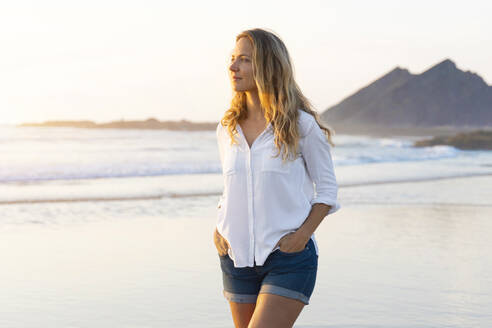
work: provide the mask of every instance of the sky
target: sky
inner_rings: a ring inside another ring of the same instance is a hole
[[[235,36],[244,30],[257,27],[271,30],[284,41],[292,58],[296,79],[302,90],[320,113],[398,66],[418,74],[447,58],[453,60],[459,69],[479,74],[487,84],[492,85],[492,1],[419,1],[351,1],[288,1],[176,1],[120,0],[50,1],[0,1],[0,124],[14,124],[52,120],[91,120],[99,123],[114,120],[144,120],[151,117],[161,120],[187,120],[199,122],[217,122],[228,108],[233,93],[227,71],[230,53],[235,46]]]

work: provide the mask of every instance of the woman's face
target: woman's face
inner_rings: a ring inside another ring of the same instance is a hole
[[[248,38],[242,37],[237,41],[234,49],[231,55],[231,59],[229,69],[229,74],[234,91],[239,92],[252,91],[257,89],[257,87],[253,77],[252,54],[252,50],[253,50],[251,42]]]

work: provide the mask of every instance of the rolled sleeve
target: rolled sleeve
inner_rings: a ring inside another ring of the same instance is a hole
[[[324,133],[315,120],[313,118],[313,123],[306,135],[301,143],[301,152],[305,162],[308,173],[314,184],[314,198],[310,201],[311,205],[318,203],[322,203],[332,206],[327,214],[331,214],[339,210],[341,206],[337,199],[338,189],[338,185],[336,180],[331,152],[331,146],[328,142]]]

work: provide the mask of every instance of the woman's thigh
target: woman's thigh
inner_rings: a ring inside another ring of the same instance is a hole
[[[283,328],[292,327],[299,315],[305,305],[304,303],[298,300],[274,294],[260,293],[258,298],[255,310],[247,328]]]
[[[261,278],[255,269],[250,267],[235,268],[232,259],[231,260],[227,254],[220,257],[220,261],[223,280],[223,294],[229,302],[232,316],[236,328],[242,327],[247,328],[251,318],[255,309],[258,293],[261,286]]]
[[[316,278],[318,263],[318,257],[315,251],[314,242],[310,240],[303,251],[291,253],[287,253],[277,250],[272,253],[262,270],[264,270],[265,276],[262,280],[262,286],[258,295],[256,307],[250,322],[248,328],[274,327],[292,327],[305,305],[309,304],[309,300],[314,288]]]
[[[230,301],[229,302],[232,316],[234,324],[236,328],[247,328],[254,312],[255,311],[256,303],[238,303]]]
[[[224,288],[223,292],[230,305],[233,318],[236,327],[251,327],[247,324],[257,327],[291,327],[301,312],[304,305],[309,304],[309,300],[315,284],[318,258],[315,252],[314,244],[311,239],[303,251],[294,253],[285,253],[278,250],[272,253],[263,266],[252,268],[235,268],[231,259],[226,255],[220,257],[223,276]]]

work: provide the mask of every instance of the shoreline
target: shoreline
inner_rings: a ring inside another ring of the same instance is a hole
[[[204,190],[203,192],[185,193],[174,192],[166,193],[159,193],[143,195],[116,196],[110,197],[101,196],[85,197],[76,197],[58,198],[60,197],[3,200],[0,199],[0,206],[5,205],[31,204],[54,203],[98,202],[99,202],[157,200],[164,200],[181,199],[201,197],[221,196],[221,191],[208,191]],[[422,183],[435,181],[456,180],[465,180],[470,178],[483,177],[492,177],[492,172],[487,172],[483,173],[474,173],[462,175],[454,175],[438,177],[429,177],[408,179],[381,181],[369,181],[361,183],[339,183],[339,189],[377,186],[394,185],[412,183]],[[38,189],[41,185],[34,185],[30,184],[22,187],[22,194],[26,193],[30,187]],[[142,179],[158,179],[154,176],[148,177],[138,177]],[[179,176],[162,176],[163,179],[170,178],[179,178]],[[8,183],[5,185],[19,186],[19,183]],[[86,179],[87,183],[93,183],[92,179]],[[107,178],[108,182],[115,178]],[[73,180],[58,180],[61,181],[75,181]],[[209,178],[212,174],[206,174]],[[70,188],[67,185],[62,188]],[[104,180],[99,177],[99,181]],[[35,194],[35,190],[30,194]],[[131,184],[130,180],[127,184]],[[116,178],[119,179],[126,179],[124,178]]]
[[[488,130],[492,131],[492,126],[488,126],[480,127],[476,126],[470,127],[455,127],[451,126],[433,127],[398,127],[376,126],[331,126],[329,123],[323,122],[327,125],[331,127],[335,130],[335,134],[368,136],[371,137],[402,137],[406,136],[413,137],[423,137],[446,136],[453,136],[459,133],[476,131],[477,130]]]
[[[215,131],[216,127],[219,122],[194,122],[185,120],[179,121],[161,121],[151,118],[147,120],[137,121],[112,121],[105,123],[96,123],[92,121],[47,121],[40,123],[25,123],[5,125],[0,125],[0,127],[17,127],[21,128],[30,127],[40,127],[55,128],[60,127],[86,129],[115,129],[124,130],[128,129],[147,130],[189,131]],[[461,133],[482,130],[492,131],[492,126],[429,126],[431,127],[413,126],[408,127],[402,126],[389,126],[363,125],[332,125],[328,122],[322,121],[323,123],[334,130],[336,134],[376,137],[423,137],[452,136]]]

